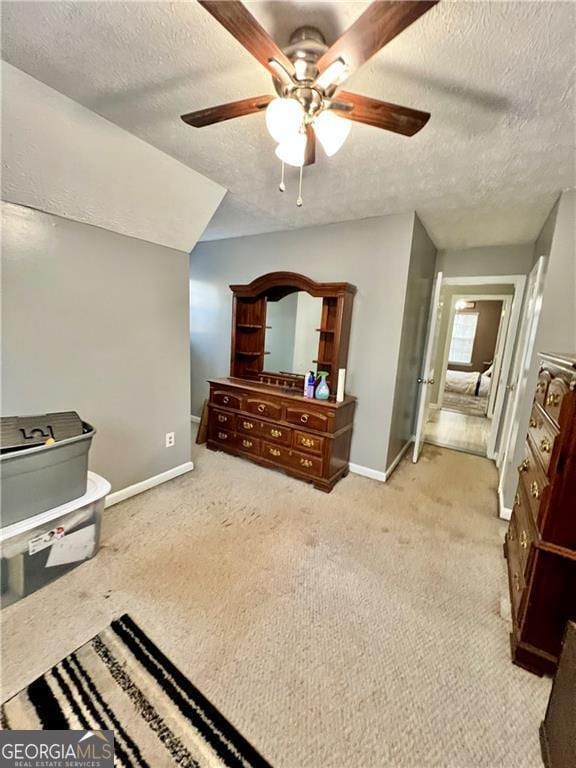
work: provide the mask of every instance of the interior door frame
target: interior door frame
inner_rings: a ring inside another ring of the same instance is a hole
[[[519,426],[518,413],[520,401],[524,396],[539,325],[543,292],[545,284],[548,264],[548,256],[542,255],[537,259],[528,277],[526,300],[523,318],[525,322],[522,327],[511,376],[509,389],[511,396],[508,401],[502,432],[500,450],[497,463],[499,470],[499,483],[498,490],[500,513],[500,517],[504,519],[510,519],[511,510],[505,507],[502,496],[509,463],[508,454],[513,451]],[[534,291],[533,297],[528,293],[532,279]],[[532,302],[532,306],[528,306],[528,302]]]
[[[513,294],[462,294],[452,296],[446,338],[444,344],[442,367],[438,393],[437,407],[441,409],[443,402],[444,392],[447,373],[447,369],[449,364],[449,355],[452,333],[455,317],[457,311],[456,304],[459,300],[476,301],[494,300],[502,302],[502,309],[510,310]],[[494,354],[495,357],[499,346],[504,347],[508,340],[506,335],[503,343],[500,338],[500,330],[502,323],[502,317],[501,315],[498,331]],[[498,375],[502,367],[501,364],[498,368]],[[493,381],[491,385],[491,391],[494,385]]]
[[[498,388],[490,433],[487,445],[487,457],[494,460],[498,460],[498,440],[505,393],[505,385],[508,381],[514,346],[514,342],[517,336],[520,314],[525,292],[527,275],[486,275],[459,277],[455,276],[444,277],[442,285],[456,285],[460,286],[479,285],[499,285],[510,284],[514,286],[510,315],[499,380],[497,384]]]
[[[418,462],[423,444],[429,404],[429,388],[433,382],[435,359],[435,353],[437,341],[437,330],[439,326],[439,320],[442,313],[441,291],[444,283],[443,271],[438,271],[434,276],[428,316],[428,322],[426,332],[426,337],[421,367],[421,373],[418,379],[419,386],[416,407],[416,416],[413,453],[412,460],[414,464]]]

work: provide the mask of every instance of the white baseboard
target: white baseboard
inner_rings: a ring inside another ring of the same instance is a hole
[[[107,508],[174,478],[193,470],[194,466],[192,460],[157,475],[110,494],[106,498],[105,507]]]
[[[388,479],[400,462],[410,445],[412,445],[414,438],[412,437],[407,442],[395,458],[390,466],[384,472],[360,465],[352,463],[349,464],[349,468],[352,473],[356,474],[376,480],[380,482],[384,482]]]
[[[509,521],[511,519],[512,509],[505,507],[501,490],[499,488],[498,493],[499,518]]]
[[[191,415],[190,418],[191,422],[198,423],[200,423],[201,420],[199,416]]]
[[[414,438],[412,436],[405,444],[399,452],[389,467],[385,470],[385,478],[387,481],[392,474],[402,459],[404,455],[413,442]]]
[[[382,482],[386,482],[386,476],[384,472],[378,471],[358,464],[350,463],[349,468],[352,473],[356,474],[376,480]]]

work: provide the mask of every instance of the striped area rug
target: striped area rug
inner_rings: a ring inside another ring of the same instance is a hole
[[[65,729],[113,730],[115,738],[115,766],[154,768],[176,765],[188,768],[270,768],[269,764],[167,658],[128,615],[124,615],[87,643],[55,666],[2,706],[2,728],[24,730]]]

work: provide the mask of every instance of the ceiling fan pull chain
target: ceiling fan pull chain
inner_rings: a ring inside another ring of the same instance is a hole
[[[303,170],[303,166],[300,166],[299,177],[298,195],[296,203],[297,207],[302,207],[303,203],[302,194],[302,184]]]
[[[286,188],[285,186],[284,179],[285,166],[284,161],[282,161],[281,166],[281,180],[279,185],[278,188],[280,192],[284,192]]]

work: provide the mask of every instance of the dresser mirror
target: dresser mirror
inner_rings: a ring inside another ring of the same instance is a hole
[[[296,291],[275,300],[267,297],[266,308],[265,349],[266,357],[264,365],[267,372],[285,374],[304,375],[309,371],[315,369],[318,355],[319,329],[321,324],[323,300],[304,291]]]

